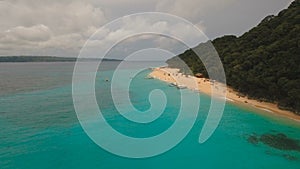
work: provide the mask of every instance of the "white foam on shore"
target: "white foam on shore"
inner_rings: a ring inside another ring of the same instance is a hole
[[[299,122],[300,122],[300,120],[293,118],[289,117],[289,119]]]
[[[274,112],[268,109],[264,108],[260,108],[260,109],[271,113],[275,113]]]
[[[226,99],[226,100],[231,102],[235,102],[233,99],[227,98]]]

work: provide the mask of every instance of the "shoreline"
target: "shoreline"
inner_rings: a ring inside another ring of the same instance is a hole
[[[263,102],[257,101],[259,100],[250,99],[245,96],[241,96],[239,93],[228,87],[223,84],[204,78],[199,78],[192,76],[186,76],[180,73],[179,74],[179,69],[164,67],[160,67],[158,68],[153,68],[151,73],[147,76],[175,85],[173,86],[182,87],[201,92],[210,96],[212,92],[213,88],[223,87],[226,91],[225,90],[226,101],[234,104],[240,106],[252,108],[256,109],[265,113],[276,115],[285,118],[293,120],[300,123],[300,116],[293,113],[294,112],[279,109],[275,103]]]

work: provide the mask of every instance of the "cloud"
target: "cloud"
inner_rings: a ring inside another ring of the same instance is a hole
[[[81,48],[88,38],[97,30],[107,23],[118,17],[138,12],[156,11],[160,12],[164,12],[180,16],[190,21],[202,30],[211,38],[226,34],[239,34],[254,26],[266,15],[276,13],[289,4],[291,0],[230,0],[222,1],[200,0],[149,0],[145,1],[137,0],[124,0],[120,1],[114,0],[45,0],[41,1],[31,0],[4,0],[0,2],[0,55],[21,55],[25,54],[71,56],[77,56]],[[175,32],[182,37],[193,39],[194,37],[190,31],[192,29],[179,24],[177,25],[159,21],[144,20],[143,18],[138,18],[126,20],[126,17],[120,29],[103,29],[98,35],[93,43],[100,50],[114,41],[119,38],[137,31],[149,29],[153,31],[159,30],[163,32]],[[128,44],[139,46],[153,44],[152,46],[160,46],[172,48],[177,48],[176,43],[163,37],[156,38],[144,36],[135,37],[127,40]],[[128,51],[130,46],[126,45],[123,49]],[[150,42],[141,43],[148,40],[152,42]],[[122,52],[121,47],[119,51]]]
[[[23,0],[13,0],[11,1],[4,1],[0,2],[0,18],[1,22],[0,29],[0,54],[9,53],[6,51],[11,50],[11,54],[16,54],[30,53],[30,50],[35,53],[39,49],[43,54],[47,47],[47,50],[61,51],[64,50],[72,50],[72,54],[77,54],[80,48],[83,44],[85,40],[107,21],[105,17],[104,13],[100,7],[94,7],[91,3],[83,1],[72,1],[68,0],[64,1],[53,1],[47,0],[43,1]],[[20,53],[16,53],[16,51],[25,51]],[[58,55],[64,55],[64,53],[58,53]]]
[[[40,25],[35,25],[31,27],[29,27],[19,26],[5,31],[5,36],[7,37],[12,36],[14,37],[10,37],[12,39],[30,41],[45,41],[50,39],[51,34],[50,29],[46,26],[42,24],[38,24]]]
[[[193,25],[170,15],[156,13],[156,14],[133,15],[129,17],[125,17],[101,29],[89,40],[81,54],[83,57],[94,56],[100,56],[107,51],[110,47],[114,47],[111,52],[110,57],[114,57],[123,58],[132,52],[146,48],[159,48],[170,51],[177,54],[188,48],[188,46],[193,47],[200,43],[209,40],[205,36],[195,29],[196,27]],[[181,43],[186,42],[187,47]]]
[[[95,7],[91,4],[87,2],[83,1],[72,1],[68,0],[64,1],[50,1],[48,0],[44,1],[22,0],[16,0],[14,1],[6,1],[0,3],[0,15],[2,23],[1,29],[8,29],[11,27],[22,26],[29,27],[34,25],[41,24],[48,26],[53,32],[58,34],[67,33],[81,32],[86,30],[89,26],[93,26],[98,27],[102,25],[106,22],[106,19],[103,12],[99,7]]]
[[[209,12],[219,10],[217,9],[223,8],[231,4],[236,0],[217,1],[201,0],[184,0],[186,1],[178,0],[161,0],[156,6],[156,11],[158,11],[170,13],[179,16],[183,17],[195,23],[195,22],[199,22],[199,18],[203,17],[203,15],[205,15]]]

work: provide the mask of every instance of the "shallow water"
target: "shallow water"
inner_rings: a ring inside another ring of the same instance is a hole
[[[210,104],[210,98],[204,95],[200,95],[200,109],[195,125],[185,139],[174,148],[167,152],[155,157],[143,159],[135,159],[123,158],[112,154],[97,146],[85,133],[79,123],[73,105],[71,80],[74,63],[23,63],[18,65],[7,64],[0,64],[1,83],[0,110],[0,168],[113,168],[221,168],[225,169],[244,168],[266,168],[279,169],[283,168],[298,169],[300,165],[300,151],[279,149],[260,141],[256,142],[249,141],[249,137],[254,135],[258,137],[267,134],[283,134],[297,143],[300,139],[300,125],[294,122],[258,113],[227,103],[225,109],[223,117],[217,129],[211,138],[203,144],[198,144],[198,138]],[[145,110],[149,108],[148,96],[150,91],[154,89],[160,89],[164,91],[168,100],[165,112],[155,121],[148,125],[133,124],[117,113],[110,97],[109,83],[104,80],[111,77],[113,72],[110,70],[118,63],[112,62],[107,62],[97,77],[96,92],[99,106],[108,122],[118,131],[129,136],[141,137],[149,137],[160,133],[169,128],[177,117],[180,99],[179,92],[176,88],[170,87],[165,83],[154,79],[144,79],[149,70],[145,70],[133,78],[130,88],[130,95],[133,105],[140,110]],[[120,89],[120,97],[125,92]]]

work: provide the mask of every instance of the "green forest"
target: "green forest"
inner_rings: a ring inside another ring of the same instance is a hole
[[[179,55],[168,60],[167,62],[170,67],[175,67],[180,68],[184,73],[184,66],[178,62],[178,58],[186,63],[193,73],[201,73],[208,77],[206,69],[194,51],[204,49],[207,44],[211,42],[218,53],[223,64],[226,75],[227,85],[251,98],[263,101],[278,103],[279,108],[292,111],[300,115],[300,47],[300,0],[295,0],[288,8],[282,11],[276,16],[272,15],[265,18],[254,28],[239,37],[229,35],[221,37],[209,42],[200,44],[192,50],[190,49]],[[207,54],[204,56],[209,60],[209,55]]]

